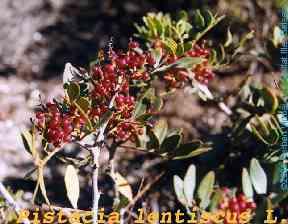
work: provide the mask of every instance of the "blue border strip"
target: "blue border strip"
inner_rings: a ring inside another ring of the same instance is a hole
[[[278,116],[281,126],[282,130],[282,133],[280,147],[281,156],[280,157],[281,161],[280,180],[280,187],[282,191],[288,191],[288,107],[287,96],[284,96],[285,100],[283,104],[280,107],[279,113]],[[282,30],[285,37],[285,39],[280,50],[281,72],[282,76],[281,80],[284,85],[283,79],[288,79],[288,40],[287,42],[286,38],[288,35],[288,8],[284,6],[281,10],[280,25],[281,30]],[[287,94],[286,91],[283,91],[284,94]],[[286,88],[286,86],[284,87],[281,88]]]

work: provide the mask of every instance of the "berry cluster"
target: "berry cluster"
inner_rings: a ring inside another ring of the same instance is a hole
[[[192,49],[186,52],[183,56],[179,56],[168,54],[167,57],[167,64],[169,64],[173,63],[179,59],[183,57],[200,57],[204,59],[203,63],[196,66],[189,71],[181,69],[174,69],[170,70],[164,75],[164,79],[167,83],[169,87],[174,88],[179,88],[184,86],[185,82],[189,80],[188,76],[190,71],[193,75],[194,75],[195,79],[201,83],[207,85],[209,81],[213,79],[215,75],[210,67],[209,68],[208,60],[210,53],[210,51],[203,46],[201,46],[195,45]]]
[[[116,130],[113,134],[116,138],[117,140],[121,141],[125,141],[129,139],[130,140],[133,142],[136,140],[136,136],[143,133],[143,131],[142,127],[134,123],[124,122],[118,125]]]
[[[201,83],[207,85],[209,81],[213,79],[215,75],[212,70],[212,69],[207,66],[207,61],[202,64],[197,65],[193,71],[195,75],[195,79],[199,81]]]
[[[150,53],[136,50],[139,48],[139,43],[134,41],[130,41],[128,50],[126,53],[120,52],[116,52],[110,48],[108,59],[109,62],[104,65],[100,64],[95,65],[91,70],[91,77],[94,88],[91,94],[95,106],[91,109],[90,114],[94,119],[100,118],[108,109],[109,104],[114,95],[116,95],[114,108],[116,112],[110,120],[109,125],[109,129],[113,130],[111,135],[122,141],[134,138],[139,128],[137,125],[129,123],[123,123],[123,120],[127,121],[131,120],[133,111],[135,107],[135,98],[130,95],[130,90],[129,85],[133,80],[138,81],[140,80],[145,81],[150,80],[149,71],[153,65],[154,61]]]
[[[74,119],[73,119],[67,114],[63,115],[60,111],[56,104],[52,103],[47,103],[45,109],[41,111],[36,112],[36,126],[40,129],[44,130],[45,138],[46,136],[47,141],[51,143],[56,147],[61,145],[61,143],[66,142],[70,142],[72,138],[72,133],[74,129],[74,126],[79,125],[77,124],[83,123],[83,119],[82,119],[78,117]]]
[[[134,41],[130,41],[128,50],[126,53],[120,52],[116,52],[110,48],[109,53],[109,63],[104,65],[99,64],[94,66],[91,71],[91,76],[93,80],[94,86],[93,97],[99,99],[105,97],[109,100],[115,94],[115,90],[118,84],[120,76],[122,81],[121,92],[125,95],[129,95],[129,83],[133,80],[141,80],[146,81],[150,79],[149,72],[149,66],[151,67],[155,63],[153,58],[150,53],[135,50],[139,48],[139,43]]]
[[[114,112],[112,117],[109,121],[107,134],[121,141],[131,140],[135,139],[137,133],[141,132],[141,126],[133,121],[133,112],[136,103],[135,99],[131,94],[136,92],[130,90],[130,84],[143,81],[148,82],[152,80],[151,73],[155,68],[155,60],[150,52],[140,49],[139,43],[131,40],[129,43],[127,52],[119,51],[114,51],[111,46],[107,55],[99,56],[98,63],[91,67],[89,79],[90,92],[84,96],[92,103],[90,108],[88,108],[87,115],[90,121],[94,124],[108,111],[110,102],[114,99],[115,101],[113,107]],[[70,142],[72,139],[72,132],[76,137],[83,132],[88,119],[68,100],[68,104],[65,112],[57,105],[53,103],[49,103],[36,113],[36,122],[37,126],[44,134],[47,140],[55,146],[59,146],[65,142]],[[170,88],[181,88],[189,79],[189,73],[194,73],[197,80],[203,83],[207,84],[209,80],[213,78],[214,74],[208,67],[208,61],[209,51],[203,47],[196,46],[181,56],[176,56],[167,53],[161,45],[163,55],[162,64],[170,64],[183,57],[201,57],[205,59],[205,62],[193,68],[189,71],[185,69],[178,69],[172,68],[165,72],[163,79]],[[161,46],[155,46],[156,49]],[[81,81],[87,82],[87,79]]]
[[[219,205],[219,209],[226,212],[226,211],[230,211],[232,213],[236,213],[238,218],[240,216],[238,215],[249,210],[255,210],[256,208],[256,203],[251,200],[252,199],[249,200],[244,194],[240,194],[237,196],[231,196],[231,193],[229,189],[225,188],[226,189],[223,189],[222,201],[221,202]],[[224,224],[228,223],[225,220]]]

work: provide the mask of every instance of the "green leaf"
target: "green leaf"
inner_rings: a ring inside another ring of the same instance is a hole
[[[282,192],[278,193],[275,197],[272,198],[272,204],[275,206],[277,206],[286,199],[288,198],[288,192]]]
[[[184,194],[184,184],[183,180],[178,176],[176,174],[173,178],[174,190],[178,200],[181,204],[185,206],[187,205],[187,201]]]
[[[171,54],[175,55],[177,50],[177,46],[178,46],[176,42],[171,38],[166,38],[163,42],[166,48]]]
[[[133,117],[137,119],[138,118],[144,114],[146,113],[147,108],[147,104],[143,102],[144,101],[140,99],[140,100],[136,102],[135,108],[133,113]]]
[[[98,125],[97,123],[97,127],[100,127],[107,122],[108,122],[111,117],[112,117],[113,113],[111,110],[106,111],[102,116],[101,115]]]
[[[203,146],[201,141],[196,141],[192,142],[180,145],[180,147],[174,152],[173,156],[173,160],[176,160],[185,159],[197,156],[207,152],[211,150],[211,149],[212,148]]]
[[[31,179],[32,181],[32,175],[37,171],[37,167],[34,167],[34,168],[30,170],[25,174],[24,179],[27,180]]]
[[[152,130],[153,133],[157,139],[158,143],[159,143],[158,145],[160,146],[164,140],[167,134],[168,129],[168,125],[166,120],[162,119],[158,121]]]
[[[217,58],[217,51],[213,49],[210,51],[210,55],[209,60],[211,64],[217,64],[218,63]]]
[[[201,13],[205,20],[206,24],[206,26],[213,26],[213,24],[217,23],[215,20],[215,18],[210,10],[203,10],[202,13]]]
[[[253,189],[249,174],[246,168],[243,168],[242,173],[242,188],[244,193],[247,198],[252,199],[253,197]]]
[[[178,60],[174,63],[173,62],[172,67],[174,66],[178,68],[183,68],[188,69],[192,68],[197,65],[202,63],[204,60],[203,58],[199,57],[184,57]]]
[[[154,70],[153,73],[156,73],[165,71],[171,68],[177,68],[190,69],[194,67],[199,64],[201,64],[204,60],[203,58],[199,57],[184,57],[171,64],[162,66],[157,69]]]
[[[220,191],[222,190],[218,190],[213,194],[209,207],[210,207],[210,211],[212,212],[216,210],[218,210],[219,206],[219,205],[223,199],[223,192]]]
[[[264,99],[264,107],[267,112],[274,114],[277,109],[279,105],[279,102],[277,97],[274,91],[271,89],[267,87],[264,87],[262,91],[262,95]]]
[[[65,174],[65,183],[67,195],[73,207],[73,208],[77,209],[77,205],[80,193],[80,188],[79,181],[76,169],[72,165],[68,165]]]
[[[29,153],[34,157],[36,155],[35,146],[35,137],[32,133],[31,135],[31,131],[23,131],[21,134],[21,136],[25,150]]]
[[[194,164],[190,165],[188,169],[184,178],[184,194],[188,204],[188,206],[192,207],[194,198],[194,193],[196,185],[196,168]]]
[[[234,51],[233,56],[232,54],[232,58],[234,57],[242,51],[244,46],[245,46],[246,42],[254,37],[254,35],[255,31],[253,30],[243,36],[240,40],[238,46]]]
[[[139,133],[137,136],[137,142],[136,140],[137,147],[143,148],[146,149],[147,147],[147,143],[149,140],[149,136],[147,134],[147,129],[144,125],[143,129],[143,133],[140,135]]]
[[[203,29],[205,26],[205,20],[200,11],[201,10],[196,10],[196,11],[193,16],[193,23],[196,27],[198,29]]]
[[[253,133],[257,138],[267,145],[276,145],[279,141],[281,133],[281,128],[277,120],[273,115],[267,113],[265,114],[264,114],[260,117],[257,115],[252,119],[251,120],[247,126],[247,129]]]
[[[70,83],[67,89],[67,93],[69,97],[70,101],[70,102],[74,102],[75,100],[79,98],[80,94],[80,87],[77,83],[71,82],[73,83]]]
[[[151,100],[155,97],[155,88],[150,88],[146,90],[143,95],[142,99],[146,99],[150,101]]]
[[[185,52],[190,50],[193,46],[193,42],[191,41],[187,41],[189,42],[185,42],[184,45],[184,50]]]
[[[250,163],[250,174],[251,180],[255,190],[258,194],[266,194],[267,190],[267,177],[265,172],[257,159],[253,158]]]
[[[178,148],[181,142],[182,138],[182,129],[177,129],[172,131],[171,131],[164,140],[162,144],[161,143],[160,151],[158,152],[162,153],[169,152]]]
[[[233,42],[233,38],[232,34],[230,30],[230,27],[227,31],[227,39],[224,45],[225,48],[226,46],[226,48],[230,46]]]
[[[192,25],[186,21],[184,20],[179,20],[176,25],[176,29],[178,32],[179,36],[181,36],[186,33],[187,33],[192,29]]]
[[[151,51],[152,57],[153,57],[155,61],[155,65],[153,66],[158,67],[162,58],[162,51],[158,48],[156,49],[152,49]]]
[[[285,39],[285,35],[283,31],[278,27],[280,26],[275,26],[273,32],[273,37],[272,41],[275,47],[278,48],[280,45],[281,47],[281,45]]]
[[[143,120],[143,117],[141,117],[146,115],[147,108],[147,104],[150,103],[154,106],[157,107],[161,107],[161,105],[162,101],[159,102],[159,99],[157,103],[156,101],[157,99],[155,95],[155,89],[153,88],[148,88],[139,99],[136,104],[133,114],[133,117],[137,120]]]
[[[185,10],[181,10],[180,12],[179,10],[178,16],[180,20],[188,21],[188,17],[189,19],[188,14]]]
[[[153,98],[152,106],[154,110],[159,111],[160,111],[163,106],[164,102],[163,104],[163,99],[161,97],[157,96],[155,96],[154,100]]]
[[[288,76],[287,74],[283,74],[285,75],[282,75],[281,80],[281,88],[284,96],[287,97],[288,95]]]
[[[44,180],[43,168],[39,168],[38,171],[38,179],[41,192],[47,204],[50,205],[50,202],[47,196],[46,188]]]
[[[90,103],[88,99],[83,97],[82,97],[78,99],[77,102],[77,103],[86,114],[87,112],[88,111],[90,107]]]
[[[112,176],[113,179],[116,185],[117,190],[131,202],[133,200],[133,196],[132,189],[129,183],[121,174],[117,172],[117,173]]]
[[[215,182],[215,173],[212,171],[210,171],[202,180],[198,188],[197,194],[200,200],[200,206],[202,209],[206,209],[208,207],[210,200],[211,195],[212,195]]]
[[[128,205],[129,205],[129,201],[127,197],[126,197],[121,194],[120,194],[118,198],[116,197],[114,198],[113,207],[112,206],[113,211],[118,212],[120,213],[121,209],[122,209]]]

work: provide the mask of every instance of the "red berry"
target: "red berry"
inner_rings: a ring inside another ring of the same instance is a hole
[[[139,47],[139,43],[135,41],[130,41],[128,46],[130,47],[128,48],[135,49],[133,48],[138,48]]]
[[[240,195],[239,193],[238,200],[240,201],[244,201],[244,202],[248,199],[246,197],[242,192]]]
[[[237,204],[231,204],[233,205],[229,206],[231,210],[235,212],[239,212],[239,205]]]
[[[57,118],[57,117],[53,118],[52,119],[49,123],[49,128],[55,129],[54,128],[56,129],[60,124],[60,120],[58,119]]]
[[[42,112],[38,111],[37,113],[36,111],[36,118],[40,120],[43,120],[45,118],[45,114]]]
[[[122,92],[127,93],[129,92],[129,83],[127,82],[125,82],[122,87]]]
[[[226,187],[224,187],[222,191],[225,193],[223,194],[227,194],[230,193],[230,189]]]
[[[93,78],[97,79],[101,78],[99,79],[103,78],[103,73],[102,69],[98,66],[94,66],[92,71],[93,77]]]
[[[108,73],[113,73],[115,68],[114,69],[114,65],[110,64],[106,64],[104,67],[104,71]]]
[[[241,201],[238,203],[240,211],[245,211],[247,209],[247,205],[245,201]]]
[[[71,135],[67,134],[69,135],[65,135],[63,139],[65,142],[70,142],[71,140]]]
[[[122,69],[127,67],[127,63],[126,59],[122,57],[123,58],[118,58],[116,61],[118,67]]]
[[[222,210],[226,209],[227,205],[226,207],[226,203],[222,202],[224,203],[220,203],[219,208]]]
[[[152,55],[150,54],[148,54],[146,58],[148,64],[151,65],[151,66],[155,64],[156,62]]]
[[[249,208],[252,209],[256,209],[257,207],[256,203],[254,202],[249,202],[248,205]]]

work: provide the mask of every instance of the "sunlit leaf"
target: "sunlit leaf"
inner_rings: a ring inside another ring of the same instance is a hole
[[[250,174],[251,180],[255,190],[258,194],[266,194],[267,190],[267,178],[266,174],[264,170],[261,166],[258,160],[254,158],[254,159],[251,160],[250,167]]]
[[[39,168],[38,171],[38,179],[41,192],[47,204],[50,204],[50,202],[47,196],[46,188],[44,180],[43,168]]]
[[[149,136],[147,136],[147,132],[146,129],[148,128],[144,127],[142,128],[143,132],[142,134],[138,134],[137,137],[137,142],[136,140],[137,147],[140,147],[146,149],[147,147],[147,143],[149,140]]]
[[[211,148],[209,147],[203,146],[201,142],[199,141],[196,141],[192,142],[181,145],[180,146],[174,153],[173,158],[175,160],[185,159],[197,156],[207,152],[211,150]]]
[[[66,63],[65,66],[63,74],[63,84],[68,83],[74,80],[77,75],[78,73],[79,75],[79,73],[78,69],[74,67],[71,63]]]
[[[117,173],[113,176],[112,177],[116,185],[118,191],[130,201],[134,200],[133,199],[133,196],[132,189],[130,185],[126,179],[119,173]]]
[[[88,99],[83,97],[82,97],[78,99],[77,102],[77,103],[82,109],[85,113],[89,110],[90,106],[90,103]]]
[[[224,47],[229,47],[233,42],[233,37],[231,32],[229,28],[227,31],[227,39],[224,45]]]
[[[242,173],[242,186],[243,192],[247,198],[248,198],[252,199],[253,197],[253,189],[249,174],[246,168],[243,168]]]
[[[219,206],[219,205],[223,199],[223,192],[221,190],[217,190],[213,195],[209,205],[210,210],[213,212],[213,211],[218,210]]]
[[[192,207],[193,199],[194,201],[194,193],[196,185],[196,168],[194,164],[190,165],[188,169],[184,178],[184,194],[186,198],[187,202],[190,207]]]
[[[273,32],[273,36],[272,41],[274,45],[276,48],[280,46],[281,46],[281,45],[285,39],[285,35],[283,31],[278,27],[280,26],[275,26]]]
[[[211,195],[212,195],[215,182],[215,173],[212,171],[210,171],[201,181],[197,191],[198,198],[199,198],[201,202],[200,201],[200,206],[202,209],[206,209],[209,204]]]
[[[167,134],[168,129],[168,125],[166,120],[162,119],[158,121],[154,127],[152,131],[153,131],[154,134],[158,141],[159,145],[160,146],[164,140]]]
[[[178,200],[182,205],[186,206],[187,202],[187,201],[184,194],[184,182],[179,176],[175,175],[173,178],[174,190]]]
[[[184,57],[171,64],[162,66],[157,69],[153,71],[153,73],[162,72],[167,70],[171,68],[177,68],[190,69],[197,65],[202,63],[204,60],[203,58],[199,57]]]
[[[172,54],[176,54],[177,48],[177,43],[171,38],[166,38],[163,42],[167,50]]]
[[[134,118],[138,118],[144,114],[145,114],[145,113],[147,109],[147,104],[140,99],[140,100],[137,101],[135,107],[134,111],[133,112],[133,116]]]
[[[31,131],[24,131],[21,133],[21,137],[23,142],[24,147],[28,153],[29,153],[34,157],[36,153],[35,146],[35,138],[34,134],[31,133]]]
[[[80,188],[78,176],[76,169],[72,165],[68,165],[65,174],[65,183],[67,196],[73,207],[74,208],[76,209],[77,207],[79,197],[80,193]]]
[[[155,63],[154,67],[158,67],[162,58],[162,51],[158,48],[156,49],[152,49],[151,52],[153,59],[154,57]]]
[[[71,102],[75,101],[80,95],[80,86],[76,83],[72,82],[72,84],[71,82],[67,88],[67,93],[69,97],[70,101]]]

